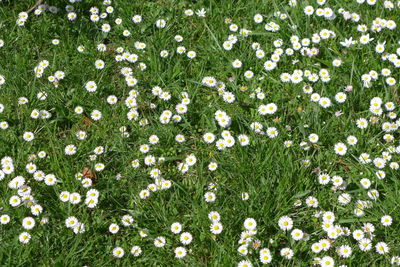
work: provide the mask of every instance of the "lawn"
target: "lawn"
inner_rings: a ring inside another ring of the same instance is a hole
[[[1,0],[0,9],[0,266],[241,266],[383,266],[400,265],[400,193],[399,92],[400,42],[399,35],[400,1],[352,0],[263,0],[234,1],[226,0],[193,1],[161,0],[146,1],[116,0],[23,1]]]

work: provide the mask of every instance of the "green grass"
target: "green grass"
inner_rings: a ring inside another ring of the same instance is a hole
[[[10,128],[0,131],[0,157],[12,157],[15,171],[0,181],[0,216],[7,213],[11,218],[10,224],[0,225],[0,264],[7,266],[234,266],[246,259],[259,267],[259,252],[249,246],[249,255],[243,256],[237,252],[245,218],[254,218],[257,222],[257,233],[252,240],[261,240],[261,248],[270,248],[273,259],[271,266],[310,266],[315,257],[331,256],[337,266],[389,266],[392,257],[400,254],[398,229],[400,218],[398,203],[400,187],[399,171],[388,167],[389,162],[399,162],[399,153],[393,153],[385,168],[386,179],[377,179],[374,164],[361,164],[358,159],[361,153],[369,153],[374,160],[390,148],[399,146],[399,130],[391,132],[395,140],[389,144],[383,139],[382,122],[396,122],[383,112],[377,124],[371,124],[364,130],[357,128],[356,119],[374,117],[368,110],[372,97],[380,97],[384,102],[398,103],[398,83],[389,87],[381,73],[382,68],[389,68],[394,78],[399,80],[399,70],[375,52],[375,44],[386,41],[385,51],[396,54],[398,30],[367,31],[374,40],[368,45],[355,45],[348,49],[339,44],[346,38],[360,39],[357,24],[366,24],[369,28],[376,17],[395,20],[400,17],[399,8],[385,9],[380,1],[375,7],[346,0],[330,1],[322,7],[331,7],[337,16],[334,20],[304,15],[303,8],[308,5],[318,8],[316,1],[300,1],[296,7],[289,7],[286,1],[216,1],[143,1],[113,0],[114,13],[96,23],[90,21],[89,9],[96,5],[104,13],[105,7],[101,1],[91,0],[73,4],[78,17],[75,21],[68,21],[65,9],[68,1],[48,1],[59,8],[57,15],[45,12],[37,17],[31,12],[24,27],[17,26],[18,13],[29,9],[35,1],[4,1],[0,2],[0,38],[5,44],[0,49],[0,74],[7,80],[0,88],[0,104],[5,105],[0,120],[8,122]],[[330,250],[316,254],[311,251],[311,245],[327,236],[321,227],[321,219],[313,216],[318,211],[333,211],[336,217],[335,223],[354,231],[370,221],[375,227],[372,251],[362,252],[351,235],[337,237]],[[290,37],[309,38],[323,29],[333,30],[337,36],[311,45],[319,48],[318,57],[304,57],[297,50],[293,56],[282,55],[277,68],[267,72],[263,65],[275,49],[273,42],[278,39],[284,40],[283,49],[291,47]],[[161,141],[150,148],[149,155],[166,158],[164,163],[155,165],[173,185],[170,189],[153,192],[148,199],[140,199],[139,192],[154,181],[143,161],[145,155],[138,150],[154,133]],[[43,214],[34,217],[25,203],[13,208],[8,201],[18,191],[7,186],[15,176],[23,176],[35,199],[43,208]],[[86,167],[92,169],[99,162],[105,164],[105,170],[96,173],[98,179],[92,187],[100,192],[99,204],[91,210],[84,203],[87,190],[74,176]],[[317,73],[322,68],[329,69],[331,80],[327,82],[308,83],[306,79],[298,84],[280,82],[280,74],[300,69]],[[55,175],[59,182],[52,187],[36,180],[25,169],[29,156],[45,150],[47,157],[34,160],[38,170]],[[187,92],[191,102],[180,123],[160,124],[159,117],[164,110],[175,111],[175,105],[181,102],[181,92]],[[175,259],[174,249],[182,244],[169,228],[173,222],[181,222],[184,232],[191,232],[193,242],[186,246],[189,254],[182,259]],[[220,138],[222,130],[229,130],[236,140],[234,147],[219,151],[214,144],[206,144],[201,136],[210,131]],[[129,121],[126,115],[129,110],[124,103],[131,89],[139,90],[138,103],[139,119],[147,119],[149,124],[141,127],[138,121]],[[295,227],[311,235],[308,241],[294,241],[288,232],[281,231],[277,221],[283,216],[291,216]],[[226,90],[233,93],[236,99],[234,103],[224,102],[216,89],[202,85],[202,78],[210,75],[226,84]],[[242,28],[253,31],[247,37],[239,36],[233,50],[227,51],[221,47],[231,33],[226,18]],[[332,176],[339,175],[349,184],[345,190],[331,191],[332,184],[321,186],[315,168]],[[301,90],[307,84],[311,84],[315,92],[332,100],[332,106],[324,109]],[[342,156],[335,154],[334,144],[344,142],[349,135],[357,136],[359,142]],[[254,132],[250,127],[251,122],[261,122],[265,128],[276,127],[280,135],[272,139]],[[223,231],[216,236],[211,233],[208,215],[212,210],[220,212]],[[117,46],[138,55],[140,59],[135,64],[115,61]],[[77,234],[65,227],[65,220],[73,215],[86,225],[85,233]],[[373,202],[359,183],[360,178],[369,178],[381,196]],[[62,191],[77,192],[83,197],[78,205],[60,202],[59,195]],[[87,117],[95,109],[102,111],[102,119],[84,124],[85,116],[74,113],[75,106],[82,106]],[[127,86],[119,69],[130,66],[139,84],[132,88]],[[233,120],[227,129],[220,127],[214,117],[216,110],[224,110]],[[374,203],[361,218],[354,215],[356,200],[369,200]],[[363,88],[361,75],[376,70],[380,75],[371,88]],[[279,106],[276,114],[263,116],[256,111],[259,105],[272,102]],[[176,166],[192,153],[198,162],[182,175]],[[319,142],[306,151],[298,145],[312,133],[319,135]],[[362,18],[358,23],[344,20],[338,12],[339,8],[359,14]],[[151,90],[155,85],[171,93],[170,101],[163,101],[152,95]],[[203,198],[211,182],[217,184],[216,201],[208,204]],[[344,103],[335,103],[334,96],[348,85],[354,86]],[[46,78],[58,70],[65,71],[65,77],[56,88]],[[339,256],[334,249],[342,245],[349,245],[354,251],[348,259]],[[35,78],[34,69],[42,59],[50,62],[41,78]],[[32,109],[49,110],[51,119],[31,119]],[[185,9],[197,10],[202,8],[207,10],[206,18],[184,16]],[[30,230],[23,229],[20,222],[29,215],[35,218],[36,226]],[[178,45],[197,52],[195,59],[175,53]],[[377,242],[386,242],[390,249],[389,254],[379,255],[374,247]],[[279,24],[281,29],[277,33],[267,32],[263,27],[269,20]],[[257,59],[251,45],[257,41],[266,54],[263,59]],[[353,200],[347,205],[338,204],[338,196],[344,192],[351,194]],[[130,227],[121,226],[121,216],[130,214],[136,222]],[[105,152],[92,162],[89,157],[96,146],[104,146]],[[164,236],[168,243],[162,248],[156,248],[152,242],[156,236]],[[241,147],[235,137],[245,133],[250,139],[250,145]],[[310,196],[317,197],[319,208],[308,208],[304,201]],[[286,247],[293,249],[294,257],[289,260],[280,256],[280,250]],[[259,87],[267,95],[263,101],[249,96]],[[72,143],[78,148],[75,155],[65,156],[64,147]],[[21,244],[18,235],[26,230],[32,237],[29,243]],[[91,94],[83,86],[89,81],[95,81],[99,89]],[[124,258],[114,258],[111,251],[118,246],[125,250]],[[380,221],[385,214],[393,218],[393,225],[384,228]],[[139,257],[131,256],[130,250],[136,244],[144,250]],[[27,143],[22,137],[25,131],[34,132],[35,140]],[[107,229],[112,222],[120,225],[120,231],[113,235]],[[155,28],[155,21],[162,18],[168,22],[164,29]],[[110,105],[105,101],[110,94],[119,97],[116,105]],[[87,131],[87,139],[80,141],[75,137],[78,130]],[[99,71],[93,65],[98,58],[104,60],[105,68]],[[255,24],[252,17],[258,13],[264,15],[263,23]],[[141,24],[134,24],[130,19],[137,14],[144,16]],[[103,33],[100,26],[108,22],[113,29],[108,33]],[[147,43],[145,50],[135,50],[135,41]],[[230,63],[239,58],[244,65],[235,70]],[[218,168],[213,173],[207,169],[210,162],[218,162]],[[277,11],[287,14],[287,19],[282,20],[272,15]],[[124,125],[131,136],[123,137],[118,129]],[[338,69],[331,64],[336,57],[344,61]],[[96,48],[101,42],[107,45],[107,52],[99,52]],[[187,140],[177,144],[174,137],[182,133]],[[36,97],[41,90],[48,94],[44,102]],[[30,101],[24,105],[18,105],[18,97],[25,97]],[[140,158],[140,168],[134,169],[130,162]],[[149,236],[143,239],[137,231],[148,229]],[[243,75],[249,69],[256,75],[247,80]],[[160,50],[169,50],[168,58],[160,58]],[[185,39],[178,44],[173,37],[179,33]],[[148,67],[142,72],[136,67],[142,61]],[[240,198],[245,191],[251,196],[245,202]],[[295,143],[289,149],[284,146],[286,139]],[[126,28],[132,33],[128,38],[121,34]],[[85,46],[83,54],[76,51],[79,44]],[[294,207],[295,200],[302,200],[302,207]],[[48,224],[40,225],[41,218],[49,218]],[[121,25],[114,24],[117,17],[123,20]],[[59,38],[60,44],[56,46],[50,42]],[[310,160],[310,166],[305,166],[302,160]],[[343,115],[336,117],[335,111],[341,111]],[[119,181],[114,177],[118,174],[123,175]]]

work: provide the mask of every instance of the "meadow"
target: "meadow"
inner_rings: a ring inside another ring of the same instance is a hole
[[[23,1],[1,0],[0,8],[0,266],[263,266],[400,266],[400,193],[399,92],[400,42],[399,35],[400,1],[364,0],[237,0],[201,0],[197,1],[161,0],[146,1],[114,0]]]

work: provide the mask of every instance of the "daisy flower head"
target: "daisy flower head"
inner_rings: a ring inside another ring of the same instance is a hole
[[[112,234],[116,234],[119,230],[119,226],[117,224],[113,223],[111,224],[110,224],[109,228],[109,232]]]
[[[159,29],[165,28],[166,24],[166,21],[164,19],[161,19],[157,20],[155,24],[157,28],[161,28]]]
[[[10,221],[11,220],[9,215],[5,214],[4,214],[0,216],[0,224],[5,225],[9,223]]]
[[[282,250],[281,248],[280,254],[283,258],[287,259],[291,259],[294,255],[294,253],[292,249],[288,248],[283,248]]]
[[[347,150],[347,146],[343,143],[338,142],[340,143],[335,144],[334,149],[336,154],[340,155],[342,156],[346,154]]]
[[[24,244],[30,243],[29,242],[31,238],[31,235],[29,233],[25,232],[24,232],[20,234],[19,237],[19,241]]]
[[[257,222],[252,218],[248,218],[244,221],[244,225],[245,229],[250,230],[254,230],[257,226]]]
[[[187,255],[187,251],[186,248],[182,247],[178,247],[174,249],[175,257],[179,259],[182,258],[183,258]]]
[[[31,142],[35,137],[33,133],[31,132],[25,132],[23,135],[23,139],[28,142]]]
[[[77,226],[78,222],[78,219],[76,217],[70,216],[72,217],[68,217],[65,221],[66,227],[68,228],[72,228],[76,226]]]
[[[131,254],[135,257],[137,257],[141,255],[142,251],[142,249],[138,246],[133,246],[131,249]]]
[[[381,224],[386,227],[391,225],[393,221],[392,217],[388,215],[384,215],[386,216],[381,217]]]
[[[23,228],[28,230],[33,228],[35,226],[35,222],[34,218],[30,217],[25,217],[22,222],[22,226]]]
[[[216,196],[215,193],[211,192],[206,192],[204,196],[206,202],[214,202],[216,200]]]
[[[154,240],[154,245],[159,248],[164,246],[166,243],[166,241],[164,237],[160,236],[158,238],[157,236]]]
[[[284,231],[288,231],[292,229],[293,225],[293,221],[290,217],[286,216],[284,216],[279,219],[278,224],[279,228]]]
[[[171,231],[175,234],[179,234],[182,230],[182,225],[180,223],[176,222],[172,224],[171,227]]]
[[[115,247],[112,252],[113,256],[117,258],[122,258],[124,256],[124,252],[123,248],[119,247]]]
[[[73,155],[76,154],[77,150],[76,146],[72,144],[68,145],[67,145],[64,150],[65,154],[71,156],[69,155]]]
[[[215,211],[211,211],[208,215],[208,218],[213,222],[219,222],[220,220],[220,215],[219,213]]]
[[[378,254],[382,254],[382,255],[387,253],[389,252],[389,248],[387,244],[384,242],[378,242],[375,247]]]
[[[180,240],[182,244],[187,245],[191,243],[193,239],[192,235],[190,233],[186,232],[182,233],[180,236]]]
[[[220,234],[223,230],[223,225],[219,222],[213,222],[210,227],[211,234],[212,233],[216,235]]]

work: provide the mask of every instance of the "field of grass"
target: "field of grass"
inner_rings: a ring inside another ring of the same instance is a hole
[[[93,0],[45,1],[36,7],[33,0],[15,1],[1,0],[0,9],[0,266],[242,266],[383,266],[400,265],[400,196],[399,89],[400,46],[399,31],[400,1],[328,0],[169,1]]]

